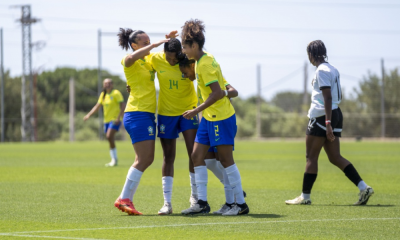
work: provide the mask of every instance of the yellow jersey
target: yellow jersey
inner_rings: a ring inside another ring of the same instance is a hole
[[[204,101],[201,95],[201,89],[200,91],[199,86],[197,86],[197,93],[198,101],[199,105],[203,103]],[[224,85],[225,87],[229,85],[229,84],[223,76]]]
[[[142,59],[138,59],[133,65],[129,67],[125,67],[125,57],[121,61],[127,81],[127,85],[129,85],[131,90],[130,93],[125,110],[125,112],[133,112],[137,111],[155,113],[156,107],[156,93],[154,81],[155,76],[155,72],[150,63],[150,59],[153,53],[151,53]]]
[[[110,93],[106,93],[106,94],[103,100],[104,92],[101,93],[99,98],[98,101],[99,104],[102,104],[103,108],[104,116],[104,122],[106,123],[117,120],[118,116],[120,112],[120,103],[124,101],[123,97],[120,91],[113,89]]]
[[[195,108],[197,104],[197,99],[196,94],[193,83],[190,79],[181,77],[183,76],[179,68],[179,64],[174,65],[176,66],[171,66],[166,59],[164,52],[159,52],[152,55],[150,62],[153,67],[157,73],[157,77],[159,81],[160,88],[158,102],[158,114],[166,116],[178,116],[182,115],[185,111],[190,110]]]
[[[205,52],[203,56],[196,62],[195,67],[196,76],[198,81],[198,86],[200,90],[203,101],[206,101],[209,96],[212,92],[209,85],[213,83],[218,82],[222,90],[227,90],[224,83],[221,69],[219,64],[211,54]],[[207,108],[203,111],[203,116],[209,121],[218,121],[226,119],[232,116],[235,112],[235,111],[228,97],[224,97],[217,101],[212,105]]]

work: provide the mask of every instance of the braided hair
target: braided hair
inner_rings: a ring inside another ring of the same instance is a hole
[[[316,40],[311,42],[310,42],[307,47],[307,51],[310,61],[312,60],[321,62],[325,62],[328,59],[327,52],[326,48],[324,44],[321,40]]]

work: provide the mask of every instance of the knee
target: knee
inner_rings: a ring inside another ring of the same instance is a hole
[[[113,139],[111,135],[111,134],[108,133],[107,132],[106,137],[108,141],[112,141]]]

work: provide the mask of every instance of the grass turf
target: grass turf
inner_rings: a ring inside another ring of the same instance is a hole
[[[8,144],[0,144],[0,239],[38,238],[43,239],[255,239],[398,239],[400,226],[400,142],[342,142],[342,155],[352,162],[366,182],[374,188],[375,194],[366,206],[355,207],[350,205],[357,200],[358,190],[339,169],[331,165],[322,150],[319,165],[319,175],[313,189],[312,206],[285,206],[284,200],[296,197],[300,194],[305,163],[305,145],[303,141],[260,142],[238,141],[234,155],[241,174],[243,186],[248,195],[246,199],[251,211],[248,216],[226,217],[209,215],[203,216],[181,216],[180,211],[187,208],[190,191],[187,156],[183,141],[178,141],[172,202],[175,214],[168,216],[158,216],[157,212],[163,205],[161,181],[162,151],[157,141],[155,162],[144,174],[134,199],[135,205],[145,216],[129,216],[119,211],[112,205],[122,188],[129,167],[134,159],[134,152],[130,142],[117,142],[120,165],[114,168],[105,168],[104,164],[109,161],[107,144],[103,142]],[[223,185],[209,172],[209,201],[212,211],[217,210],[224,201]]]

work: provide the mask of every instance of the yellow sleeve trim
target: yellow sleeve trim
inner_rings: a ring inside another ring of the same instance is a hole
[[[212,81],[211,81],[205,84],[205,86],[209,86],[211,84],[215,82],[218,82],[218,80],[214,80]]]

